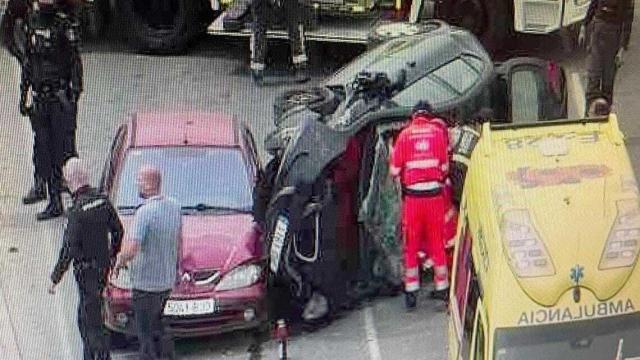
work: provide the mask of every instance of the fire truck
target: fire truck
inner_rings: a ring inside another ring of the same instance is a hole
[[[564,0],[552,1],[530,0],[299,0],[305,3],[306,41],[373,44],[385,39],[424,31],[421,22],[426,19],[436,18],[471,30],[492,53],[503,48],[509,37],[516,33],[547,34],[567,30],[576,37],[580,22],[584,19],[590,0]],[[232,36],[249,37],[251,17],[250,0],[84,0],[86,5],[84,13],[90,35],[98,35],[109,18],[120,21],[119,26],[134,48],[142,52],[165,53],[175,53],[183,51],[196,36],[203,33],[218,36]],[[274,12],[268,38],[286,38],[286,32],[278,13]]]

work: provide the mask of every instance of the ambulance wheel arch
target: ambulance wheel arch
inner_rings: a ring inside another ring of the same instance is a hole
[[[129,43],[138,51],[145,53],[171,54],[183,52],[194,37],[205,30],[207,25],[213,20],[214,14],[209,2],[205,0],[118,0],[118,7],[119,15],[122,19],[122,24]]]

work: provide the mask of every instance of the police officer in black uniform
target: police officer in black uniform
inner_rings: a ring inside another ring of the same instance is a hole
[[[588,33],[588,56],[587,61],[588,81],[586,93],[586,109],[590,108],[592,102],[600,97],[607,100],[609,105],[613,105],[613,96],[614,82],[617,69],[622,63],[623,54],[628,48],[634,15],[634,0],[592,0],[583,26],[581,30],[580,41],[584,42]]]
[[[30,3],[26,0],[10,0],[0,23],[0,39],[2,44],[17,61],[21,67],[22,75],[24,77],[26,58],[26,48],[27,44],[25,19],[27,18],[30,7]],[[35,172],[37,162],[36,157],[37,150],[34,142],[33,156],[34,172],[34,185],[22,199],[24,204],[32,204],[41,201],[46,200],[46,181]],[[21,85],[21,98],[20,111],[23,116],[28,116],[28,111],[26,105],[29,89],[26,87],[27,81],[23,81]]]
[[[79,290],[78,325],[83,343],[84,360],[95,359],[110,359],[109,350],[109,338],[103,324],[102,311],[102,293],[106,284],[109,269],[115,264],[116,256],[120,249],[123,232],[123,228],[116,211],[107,197],[89,185],[89,176],[84,164],[76,158],[71,158],[65,167],[65,176],[73,198],[73,206],[69,211],[65,228],[62,248],[57,262],[51,276],[50,294],[54,294],[55,287],[61,280],[71,261],[73,261],[74,273]]]
[[[60,216],[63,212],[60,193],[62,189],[61,167],[65,160],[77,155],[75,137],[78,100],[83,89],[83,68],[79,50],[79,24],[68,9],[63,7],[57,0],[38,0],[27,18],[24,30],[27,42],[21,87],[22,93],[20,104],[21,113],[29,115],[35,136],[34,155],[36,182],[33,190],[23,199],[25,203],[33,203],[44,198],[44,182],[48,189],[49,203],[44,211],[38,214],[37,220],[45,220]],[[27,104],[29,97],[33,98],[31,106]]]
[[[259,85],[263,84],[266,65],[267,45],[267,39],[266,35],[269,16],[269,11],[275,11],[282,12],[285,18],[292,54],[293,70],[294,80],[297,82],[304,82],[310,80],[307,72],[308,62],[304,33],[302,6],[298,0],[252,0],[251,7],[253,18],[253,26],[251,40],[250,44],[251,48],[251,69],[254,82]]]

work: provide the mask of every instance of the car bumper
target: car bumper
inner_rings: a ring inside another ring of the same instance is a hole
[[[165,316],[167,331],[177,337],[195,337],[219,334],[238,330],[251,329],[259,326],[266,318],[266,307],[264,301],[264,285],[260,284],[248,288],[226,292],[201,294],[185,297],[172,295],[171,300],[189,300],[213,298],[216,300],[216,311],[212,314],[192,316]],[[133,311],[131,296],[131,291],[113,288],[109,288],[105,293],[105,324],[107,328],[113,331],[130,335],[136,335],[135,326],[135,315]]]

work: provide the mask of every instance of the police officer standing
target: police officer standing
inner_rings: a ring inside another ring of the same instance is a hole
[[[587,60],[588,81],[586,93],[586,109],[590,108],[591,104],[595,99],[604,98],[611,106],[613,102],[613,96],[614,82],[617,69],[622,63],[623,54],[628,48],[634,15],[634,0],[591,0],[585,22],[580,31],[580,43],[584,43],[588,33],[589,40],[587,46],[588,55]]]
[[[89,176],[84,163],[76,158],[70,158],[64,169],[64,174],[73,198],[73,206],[69,211],[64,233],[63,244],[56,264],[51,276],[50,294],[54,294],[55,287],[61,280],[71,261],[73,261],[74,273],[79,290],[78,325],[83,343],[84,360],[95,359],[110,359],[108,335],[103,325],[102,310],[102,293],[106,284],[109,269],[115,264],[116,256],[119,251],[124,231],[117,213],[107,197],[89,185]]]
[[[36,176],[45,180],[48,189],[49,203],[44,211],[38,214],[37,220],[45,220],[60,216],[63,211],[60,193],[62,189],[61,167],[65,160],[77,155],[75,137],[77,110],[77,103],[83,87],[83,69],[79,51],[79,23],[56,0],[38,0],[34,5],[34,9],[27,18],[25,30],[27,37],[26,61],[23,63],[22,92],[20,109],[22,113],[30,116],[35,136],[35,154]],[[29,91],[34,102],[31,106],[27,106]],[[42,187],[36,189],[35,195],[41,195]],[[36,182],[37,187],[42,185]]]
[[[251,40],[250,44],[251,48],[251,66],[252,78],[257,85],[262,85],[264,80],[264,74],[266,66],[267,44],[267,39],[266,35],[269,16],[269,11],[274,11],[283,12],[285,18],[292,55],[294,81],[299,82],[304,82],[310,80],[307,71],[308,61],[304,36],[304,31],[302,11],[303,9],[299,0],[252,0],[251,7],[253,18],[253,26]]]

